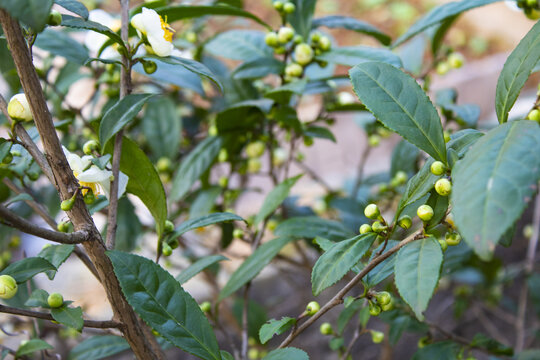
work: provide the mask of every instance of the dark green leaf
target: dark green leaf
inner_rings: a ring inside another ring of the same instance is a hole
[[[83,327],[84,323],[82,315],[82,309],[79,307],[71,308],[65,305],[59,308],[51,308],[51,314],[56,321],[68,327],[76,329],[77,331],[81,331]]]
[[[485,349],[488,353],[499,355],[513,356],[513,350],[512,348],[501,343],[483,334],[479,333],[474,336],[474,337],[470,345],[473,347],[477,347]]]
[[[54,349],[53,346],[52,346],[43,340],[39,339],[30,339],[25,343],[18,348],[16,354],[17,357],[26,355],[31,354],[38,351],[45,350],[50,350]]]
[[[452,171],[453,189],[451,196],[452,210],[457,227],[467,244],[472,247],[481,258],[486,260],[490,258],[497,242],[519,217],[536,191],[536,185],[540,176],[540,129],[536,123],[525,120],[506,123],[495,128],[479,139],[465,155],[463,159],[457,162]]]
[[[55,55],[61,56],[71,61],[80,65],[84,65],[89,57],[87,49],[78,42],[62,31],[58,31],[47,29],[38,35],[34,45]]]
[[[168,97],[157,97],[148,101],[142,123],[142,128],[154,156],[157,158],[165,157],[172,158],[176,156],[182,135],[182,122],[177,110],[174,102]]]
[[[365,279],[366,284],[370,287],[372,287],[378,284],[394,273],[394,267],[396,259],[396,254],[392,254],[392,255],[379,264],[370,271],[367,275]],[[394,247],[399,244],[399,241],[389,240],[383,253],[385,253]],[[370,261],[381,251],[384,246],[384,242],[376,248],[372,253],[372,255],[369,260]]]
[[[53,0],[1,0],[0,6],[4,9],[8,11],[11,16],[21,21],[37,32],[41,32],[47,23],[50,11],[53,4]]]
[[[284,317],[279,320],[272,319],[261,327],[259,333],[259,338],[261,343],[264,344],[270,340],[274,335],[279,335],[283,333],[293,326],[296,322],[296,318]]]
[[[387,63],[398,68],[402,66],[402,62],[400,57],[389,50],[381,48],[377,48],[365,46],[351,46],[347,47],[334,48],[317,56],[317,59],[323,60],[332,63],[350,66],[354,66],[366,62],[375,61]]]
[[[128,302],[145,322],[167,340],[183,350],[203,359],[221,360],[221,356],[215,335],[207,319],[200,309],[197,303],[189,294],[185,292],[177,281],[166,271],[157,264],[150,260],[139,256],[115,251],[108,251],[107,254],[111,260],[117,277]]]
[[[251,79],[262,78],[270,74],[280,74],[283,72],[284,66],[283,62],[271,57],[264,57],[250,60],[245,62],[236,68],[233,72],[233,77],[236,79]]]
[[[141,63],[137,63],[134,67],[134,71],[149,77],[156,81],[175,85],[182,88],[192,90],[203,96],[205,94],[202,86],[201,79],[198,75],[183,67],[167,63],[155,58],[151,60],[157,64],[157,70],[152,74],[146,74]]]
[[[437,57],[438,53],[441,48],[444,39],[447,33],[459,16],[460,14],[449,17],[437,25],[439,26],[434,26],[434,30],[433,34],[431,38],[431,49],[433,57]]]
[[[217,198],[221,194],[222,188],[218,186],[214,186],[200,191],[197,196],[191,204],[189,211],[189,218],[191,219],[200,217],[207,214],[211,213],[216,203]]]
[[[109,28],[96,22],[85,20],[81,18],[63,14],[62,17],[62,26],[78,29],[91,30],[102,34],[106,36],[114,42],[118,43],[121,47],[125,47],[125,46],[120,36]]]
[[[197,145],[183,160],[173,179],[170,197],[172,201],[177,201],[181,199],[186,195],[193,185],[200,177],[205,172],[206,172],[217,156],[221,148],[223,141],[221,137],[208,137]]]
[[[205,50],[213,55],[234,60],[239,60],[248,61],[261,58],[269,58],[273,57],[271,48],[266,45],[264,40],[265,34],[259,31],[245,30],[231,30],[222,33],[216,36],[205,45]]]
[[[88,20],[89,14],[88,10],[87,9],[81,2],[74,0],[54,0],[54,2],[65,9],[70,11],[82,17],[83,19]]]
[[[226,351],[222,350],[220,351],[222,358],[222,360],[235,360],[233,356],[234,355],[232,355]]]
[[[460,158],[464,156],[469,149],[478,139],[484,135],[483,133],[477,130],[471,129],[465,129],[457,132],[451,135],[451,140],[447,144],[448,149],[454,149],[457,153]]]
[[[50,245],[40,251],[37,256],[45,259],[48,261],[57,269],[64,263],[74,250],[75,245]],[[52,280],[56,272],[57,271],[52,270],[47,272],[47,276]]]
[[[331,131],[328,128],[316,126],[308,126],[304,131],[304,135],[307,136],[318,138],[326,139],[331,141],[335,143],[336,141],[335,137]]]
[[[38,307],[49,308],[48,301],[49,294],[47,291],[40,289],[35,289],[31,294],[27,301],[26,301],[24,305],[30,307]]]
[[[183,234],[188,231],[202,227],[222,222],[229,221],[246,221],[241,217],[235,214],[224,212],[226,213],[214,213],[200,217],[195,219],[191,219],[182,223],[181,225],[176,228],[174,233],[170,236],[177,237]]]
[[[254,220],[254,226],[256,226],[262,221],[273,213],[281,204],[287,197],[291,189],[302,175],[299,175],[292,178],[287,179],[278,185],[268,193],[261,207]]]
[[[412,360],[431,360],[435,359],[440,360],[454,360],[458,358],[459,349],[459,345],[453,342],[449,341],[442,341],[444,342],[439,342],[428,345],[418,350],[413,356]]]
[[[321,218],[313,216],[304,216],[300,217],[293,217],[279,224],[274,233],[276,236],[291,236],[297,238],[301,238],[312,239],[318,236],[334,241],[338,241],[352,237],[354,234],[340,223],[336,221]]]
[[[48,261],[40,257],[29,257],[31,258],[26,258],[13,263],[8,266],[1,271],[0,275],[7,274],[11,276],[15,279],[18,284],[20,284],[26,281],[36,275],[42,272],[49,270],[57,270],[55,266]]]
[[[520,92],[536,64],[540,58],[540,23],[537,22],[520,42],[510,55],[505,63],[498,80],[496,91],[496,101],[495,106],[498,119],[501,124],[507,121],[509,112],[518,97]]]
[[[272,261],[272,260],[285,245],[293,240],[293,238],[287,237],[279,237],[263,244],[252,253],[231,276],[219,295],[218,301],[222,301],[248,282],[257,276],[260,271],[268,264]]]
[[[142,225],[138,217],[135,212],[135,208],[131,202],[127,197],[123,197],[118,202],[117,226],[115,246],[115,250],[130,252],[136,248],[139,239],[143,233]]]
[[[318,259],[313,268],[311,277],[312,289],[313,295],[318,296],[324,290],[340,280],[355,266],[369,249],[375,240],[377,234],[373,233],[366,233],[350,239],[338,242],[333,245]]]
[[[290,347],[285,347],[287,348],[277,349],[270,352],[262,360],[309,360],[309,356],[302,350],[296,348]]]
[[[259,330],[264,324],[268,319],[265,308],[261,305],[255,301],[249,299],[247,308],[248,336],[254,339],[257,339],[259,334]],[[232,308],[232,312],[236,321],[239,327],[243,327],[243,317],[244,303],[243,299],[236,299],[234,303]]]
[[[205,269],[221,261],[226,260],[230,260],[224,256],[220,255],[213,255],[205,257],[199,259],[184,270],[175,278],[181,284],[183,284],[196,275]]]
[[[475,128],[477,125],[480,115],[481,110],[479,106],[475,104],[469,104],[457,105],[451,104],[446,107],[446,109],[452,111],[454,115],[456,120],[460,125],[464,127]]]
[[[104,148],[107,143],[114,135],[135,118],[146,102],[153,94],[131,94],[120,100],[106,111],[100,124],[99,133],[100,142]]]
[[[446,150],[441,123],[437,111],[426,94],[414,79],[391,65],[375,62],[367,62],[358,65],[351,69],[350,74],[354,89],[359,98],[366,106],[384,125],[393,130],[410,142],[442,162],[446,162]]]
[[[85,340],[72,349],[69,355],[69,360],[98,360],[117,354],[130,348],[128,343],[123,337],[110,335],[103,336],[94,336]]]
[[[293,0],[292,2],[296,5],[296,9],[294,13],[287,15],[287,19],[297,33],[301,35],[304,39],[308,39],[312,26],[312,21],[315,10],[316,4],[316,0]]]
[[[418,148],[410,143],[402,139],[394,149],[392,155],[390,175],[391,177],[395,176],[398,171],[403,171],[409,174],[415,173],[419,152]]]
[[[396,40],[392,46],[395,47],[428,28],[441,22],[449,18],[471,9],[493,3],[502,0],[463,0],[461,1],[456,1],[440,5],[435,7],[414,24],[401,36]]]
[[[343,16],[335,16],[328,16],[320,18],[317,18],[312,21],[312,27],[315,28],[323,26],[330,28],[341,28],[354,31],[372,36],[379,41],[384,45],[389,45],[391,41],[391,37],[384,33],[374,26],[368,23],[351,17]]]
[[[423,320],[423,312],[426,308],[438,283],[443,257],[441,248],[437,240],[432,237],[427,237],[413,242],[400,249],[397,256],[395,266],[395,282],[400,294],[403,299],[412,309],[419,320]]]
[[[430,167],[434,160],[428,160],[416,175],[413,176],[407,183],[405,191],[399,203],[398,208],[398,216],[405,207],[419,200],[430,191],[433,187],[435,183],[440,177],[440,176],[435,175],[431,172]]]

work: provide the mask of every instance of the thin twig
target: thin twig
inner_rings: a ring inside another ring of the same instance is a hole
[[[352,349],[356,342],[360,337],[362,335],[367,332],[366,328],[365,330],[361,325],[356,328],[352,338],[345,352],[341,357],[341,360],[346,360],[350,353],[351,353]]]
[[[9,223],[9,225],[23,232],[56,242],[64,244],[78,244],[89,240],[87,232],[82,230],[76,231],[72,233],[64,233],[39,227],[33,223],[25,219],[14,213],[4,206],[0,204],[0,220]]]
[[[101,280],[97,271],[94,265],[88,256],[80,247],[76,245],[73,251],[76,256],[84,263],[89,270],[96,278],[100,283],[102,281]]]
[[[329,184],[321,177],[314,171],[303,163],[303,162],[296,160],[295,159],[295,164],[303,171],[306,173],[314,180],[323,187],[326,191],[330,193],[334,192]]]
[[[363,179],[363,176],[366,162],[372,148],[369,144],[366,143],[365,147],[361,155],[357,168],[357,173],[356,180],[353,187],[352,195],[355,199],[358,191]]]

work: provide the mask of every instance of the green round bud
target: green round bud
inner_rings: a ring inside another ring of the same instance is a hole
[[[301,43],[297,45],[296,44],[294,51],[294,56],[297,63],[303,66],[307,65],[308,64],[313,60],[314,56],[314,52],[310,45],[306,43]]]
[[[430,339],[429,336],[424,336],[418,340],[417,347],[420,349],[424,348],[424,347],[430,343]]]
[[[440,178],[435,184],[435,189],[438,194],[442,196],[448,196],[451,192],[452,188],[452,184],[449,180],[445,178]]]
[[[403,215],[398,221],[398,226],[406,230],[410,228],[412,225],[412,220],[410,216],[406,215]]]
[[[371,330],[370,329],[371,336],[373,343],[377,344],[382,342],[384,339],[384,333],[379,331]]]
[[[377,219],[380,215],[380,211],[377,205],[372,203],[372,204],[367,205],[365,209],[364,210],[364,214],[367,218],[372,219]]]
[[[370,315],[374,316],[378,316],[381,312],[382,310],[380,306],[374,303],[370,302],[369,305],[369,311]]]
[[[292,40],[295,34],[294,30],[292,28],[284,26],[279,29],[277,35],[278,39],[278,43],[285,44]]]
[[[322,36],[319,41],[318,44],[318,48],[323,51],[329,51],[331,48],[331,44],[332,46],[330,39],[326,36]]]
[[[247,167],[247,171],[252,174],[254,173],[258,173],[261,169],[262,165],[261,161],[257,158],[252,158],[248,160]]]
[[[18,121],[29,121],[33,120],[33,118],[28,101],[24,93],[20,93],[11,97],[7,108],[8,114],[13,120]]]
[[[288,14],[289,14],[293,13],[296,9],[296,7],[294,3],[290,2],[286,2],[283,6],[283,11]]]
[[[162,248],[162,254],[167,257],[171,255],[173,251],[173,250],[169,244],[165,243],[163,243]]]
[[[157,64],[153,61],[146,60],[142,62],[143,68],[146,74],[152,74],[156,72],[157,68]]]
[[[295,44],[299,44],[303,42],[303,36],[302,36],[298,34],[296,34],[293,39],[293,43]]]
[[[303,71],[303,67],[300,65],[296,63],[290,63],[285,69],[285,73],[287,76],[294,77],[298,77],[302,76]]]
[[[211,125],[208,129],[208,135],[211,136],[217,136],[218,134],[218,130],[216,125]]]
[[[310,41],[314,43],[318,43],[319,42],[321,38],[321,34],[318,32],[314,32],[310,34]]]
[[[167,242],[170,247],[174,250],[174,249],[178,248],[179,244],[179,242],[177,238],[173,238],[175,239],[171,239]]]
[[[88,140],[83,146],[83,150],[84,154],[88,155],[92,155],[95,150],[96,152],[99,148],[99,142],[95,140]]]
[[[532,109],[527,116],[527,119],[530,120],[538,122],[540,122],[540,110],[536,109]]]
[[[9,299],[15,296],[17,292],[18,288],[17,283],[14,278],[8,275],[0,275],[0,298],[5,299]]]
[[[268,46],[273,47],[277,47],[279,43],[277,33],[273,32],[270,32],[266,34],[265,38],[265,42]]]
[[[199,306],[202,312],[207,313],[211,311],[211,303],[208,301],[203,301]]]
[[[61,221],[63,222],[58,223],[57,226],[57,230],[61,232],[67,233],[69,230],[69,222]]]
[[[62,306],[64,302],[63,296],[59,293],[52,293],[48,296],[47,301],[48,305],[52,308],[58,308]]]
[[[268,221],[267,226],[268,230],[270,231],[274,231],[277,227],[279,224],[277,220],[273,219],[272,219]]]
[[[62,17],[61,13],[56,10],[51,10],[50,14],[49,15],[47,24],[51,26],[59,26],[62,22]]]
[[[443,134],[445,143],[447,143],[451,140],[451,136],[449,132],[448,131],[444,131]]]
[[[368,143],[370,147],[376,147],[380,144],[381,138],[379,135],[375,134],[368,136]]]
[[[390,301],[390,302],[386,304],[382,305],[379,306],[381,306],[381,310],[385,312],[388,311],[392,310],[394,307],[394,301],[392,297]]]
[[[395,179],[397,184],[402,185],[406,183],[408,179],[407,173],[403,171],[399,171],[395,174],[394,179]]]
[[[258,349],[256,348],[250,348],[248,352],[248,359],[253,360],[255,360],[259,358],[260,354]]]
[[[193,31],[187,31],[185,35],[186,40],[191,43],[196,43],[198,38],[197,34]]]
[[[461,237],[459,233],[455,232],[450,232],[445,235],[445,240],[448,246],[455,246],[459,244],[461,241]]]
[[[39,172],[35,171],[27,171],[26,173],[28,177],[31,181],[35,181],[39,178],[40,174]]]
[[[83,197],[84,202],[88,205],[89,205],[95,202],[96,198],[92,190],[90,190],[86,192],[86,193]]]
[[[527,7],[534,7],[538,6],[538,4],[537,0],[526,0],[526,3]]]
[[[370,232],[372,232],[372,227],[368,224],[364,224],[360,226],[359,231],[360,234],[364,234]]]
[[[2,162],[4,164],[10,164],[13,160],[13,155],[11,153],[7,153],[3,159]]]
[[[159,158],[156,164],[156,167],[159,172],[166,172],[170,171],[172,167],[172,163],[170,159],[167,157],[162,157],[160,158]]]
[[[443,252],[447,251],[448,245],[445,239],[438,239],[438,241],[440,245]]]
[[[241,229],[237,228],[233,230],[233,237],[239,239],[243,238],[244,234],[244,231]]]
[[[307,315],[311,316],[315,314],[320,310],[320,306],[318,302],[314,301],[312,301],[307,304],[306,309],[305,311]]]
[[[251,143],[246,146],[246,155],[250,158],[257,158],[261,157],[264,153],[265,149],[265,144],[261,141],[256,141]]]
[[[282,46],[278,46],[274,48],[274,53],[278,55],[280,55],[285,54],[286,50],[286,48]]]
[[[439,161],[435,161],[431,164],[430,169],[432,173],[433,174],[438,176],[444,174],[446,170],[446,167],[443,162]]]
[[[228,153],[227,149],[220,149],[220,151],[218,155],[218,161],[221,162],[226,162],[228,159]]]
[[[534,229],[532,225],[533,224],[529,224],[525,226],[524,225],[523,232],[523,236],[527,239],[531,239],[534,233]]]
[[[62,201],[60,206],[63,211],[69,211],[73,208],[75,201],[74,197],[69,199],[65,199],[67,200]]]
[[[322,324],[321,323],[320,329],[320,333],[324,335],[329,335],[333,334],[333,329],[330,323],[326,322]]]
[[[325,201],[322,199],[318,199],[314,202],[313,206],[313,210],[316,214],[320,215],[325,213],[327,211],[328,207],[326,201]]]
[[[278,1],[273,2],[273,6],[275,10],[279,11],[283,10],[284,3],[283,2],[278,0]]]
[[[450,67],[456,69],[462,67],[463,64],[465,60],[463,55],[461,53],[455,52],[449,55],[447,60]]]
[[[175,229],[174,223],[169,220],[166,220],[165,222],[164,231],[167,233],[173,232]]]
[[[527,8],[524,12],[527,18],[531,20],[538,20],[540,17],[540,11],[531,8]]]
[[[381,291],[383,292],[380,292],[376,295],[377,303],[382,306],[382,305],[386,305],[390,303],[392,301],[392,297],[390,293],[386,291]]]
[[[372,224],[372,228],[373,232],[377,233],[381,233],[387,230],[388,227],[385,225],[383,225],[380,221],[376,221]]]
[[[219,178],[218,181],[219,186],[223,188],[226,188],[228,185],[229,178],[227,176],[223,176]]]
[[[449,71],[450,70],[450,66],[447,62],[443,61],[444,62],[439,62],[436,67],[436,70],[437,74],[442,75],[440,76],[447,74]]]
[[[421,205],[417,210],[417,214],[420,219],[425,222],[427,222],[431,220],[433,218],[434,212],[432,207],[428,205]]]

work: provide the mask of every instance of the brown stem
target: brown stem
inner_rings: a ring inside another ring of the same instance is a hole
[[[358,326],[355,331],[351,340],[345,352],[341,357],[341,360],[346,360],[350,353],[351,353],[352,349],[356,342],[360,337],[362,335],[368,331],[364,329],[363,330],[362,326]]]
[[[56,133],[49,110],[25,40],[18,22],[10,16],[7,11],[0,9],[0,21],[20,79],[22,87],[29,103],[36,127],[41,138],[46,158],[54,176],[54,183],[62,199],[70,198],[79,186],[78,182],[69,166]],[[90,240],[83,243],[84,248],[97,269],[99,276],[105,289],[116,319],[123,324],[122,330],[137,359],[165,359],[164,354],[146,326],[141,323],[124,297],[110,260],[106,254],[106,249],[102,241],[101,236],[92,219],[80,194],[79,194],[72,210],[68,214],[76,231],[85,230],[89,235]]]

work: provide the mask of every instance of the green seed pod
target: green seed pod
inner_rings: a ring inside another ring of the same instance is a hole
[[[372,224],[372,228],[373,232],[378,233],[378,234],[383,232],[387,230],[388,227],[385,225],[383,225],[380,221],[376,221]]]
[[[372,203],[367,206],[366,207],[364,210],[364,214],[367,218],[372,219],[377,219],[380,215],[380,211],[377,205]]]
[[[61,206],[60,206],[63,211],[70,211],[73,207],[75,202],[75,198],[69,198],[71,199],[67,199],[61,202]]]
[[[167,233],[173,232],[175,229],[174,223],[169,220],[166,220],[164,230]]]
[[[384,339],[384,333],[379,331],[371,330],[370,329],[371,336],[373,343],[377,344],[382,342]]]
[[[52,308],[58,308],[62,306],[64,302],[63,296],[59,293],[52,293],[48,296],[47,301],[48,305]]]
[[[431,206],[427,205],[421,205],[417,210],[417,214],[420,219],[425,222],[427,222],[431,220],[434,214],[434,212]]]
[[[321,323],[320,329],[320,333],[324,335],[329,335],[333,334],[333,329],[330,323],[326,322],[322,324]]]
[[[307,315],[311,316],[318,312],[320,310],[320,306],[318,302],[314,301],[312,301],[307,304],[306,309],[305,311]]]
[[[382,310],[380,306],[374,303],[370,302],[369,305],[369,312],[371,316],[378,316],[381,312]]]
[[[398,221],[398,226],[406,230],[410,228],[412,225],[412,219],[407,215],[403,215]]]
[[[273,47],[277,47],[279,43],[277,33],[273,32],[270,32],[266,34],[265,38],[265,42],[268,46]]]
[[[8,275],[0,275],[0,298],[5,299],[9,299],[15,296],[17,292],[18,288],[17,283],[14,278]]]
[[[451,192],[452,188],[452,184],[449,180],[445,178],[440,178],[435,184],[435,189],[438,194],[442,196],[448,196]]]
[[[364,234],[370,232],[372,232],[372,227],[368,224],[364,224],[360,226],[359,230],[360,234]]]
[[[283,7],[283,11],[288,14],[295,12],[296,8],[295,4],[291,2],[286,2]]]
[[[459,244],[461,241],[461,237],[459,233],[455,232],[450,232],[445,235],[445,240],[448,246],[455,246]]]
[[[375,296],[377,300],[377,303],[382,306],[382,305],[386,305],[390,303],[392,301],[392,297],[390,293],[386,291],[381,291],[383,292],[380,292]]]
[[[444,174],[446,170],[446,167],[443,162],[439,161],[435,161],[431,164],[430,169],[432,173],[433,174],[438,176]]]
[[[172,249],[167,243],[163,243],[162,248],[162,254],[167,257],[171,255],[173,250]]]

